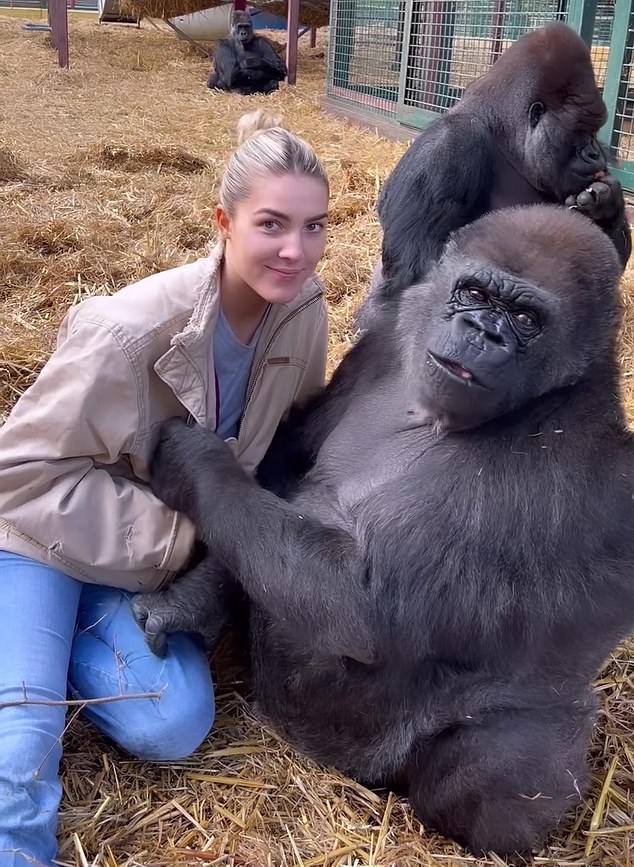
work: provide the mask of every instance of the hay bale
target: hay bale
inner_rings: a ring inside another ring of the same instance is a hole
[[[168,19],[201,11],[205,9],[223,5],[227,0],[120,0],[120,8],[122,12],[136,18],[151,18]]]
[[[226,4],[227,0],[121,0],[120,7],[122,11],[134,17],[161,18],[172,18],[185,15]],[[329,22],[330,0],[301,0],[300,5],[299,19],[302,24],[314,27],[326,26]],[[288,12],[287,0],[257,0],[250,4],[255,8],[271,14],[286,17]]]

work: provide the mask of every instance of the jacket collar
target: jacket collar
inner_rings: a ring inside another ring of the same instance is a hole
[[[206,267],[195,292],[195,298],[191,316],[183,330],[173,336],[169,349],[155,362],[154,369],[157,374],[172,390],[177,398],[199,424],[215,424],[215,406],[208,406],[209,382],[211,367],[213,334],[219,313],[219,270],[224,254],[224,241],[218,241],[209,256]],[[281,324],[312,298],[322,294],[321,286],[314,277],[309,277],[297,298],[286,304],[275,304],[270,307],[263,324],[254,361],[254,366],[260,361],[272,336]]]

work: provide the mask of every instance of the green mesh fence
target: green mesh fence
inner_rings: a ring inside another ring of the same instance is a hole
[[[334,0],[331,9],[331,42],[330,65],[328,80],[330,94],[344,100],[351,100],[379,113],[390,114],[394,112],[398,97],[404,31],[406,2],[397,0]]]
[[[501,53],[522,34],[555,20],[565,20],[590,42],[596,76],[608,108],[609,118],[600,138],[611,147],[617,175],[628,190],[634,191],[634,0],[434,0],[331,0],[331,41],[326,90],[331,99],[365,114],[392,120],[394,124],[421,128],[456,103],[468,82],[487,71]]]
[[[521,35],[558,18],[566,19],[565,9],[557,0],[536,0],[530,3],[510,3],[503,0],[488,0],[475,4],[466,0],[452,0],[448,3],[437,0],[413,0],[403,98],[404,106],[436,112],[448,109],[460,98],[465,87],[470,81],[486,72],[503,51]]]
[[[613,129],[613,143],[616,149],[617,159],[623,161],[634,161],[634,85],[633,81],[634,59],[634,15],[630,12],[627,36],[621,70],[615,113]]]
[[[399,106],[436,111],[446,110],[459,98],[465,86],[470,80],[486,71],[508,44],[522,34],[557,18],[566,19],[566,0],[533,0],[529,2],[502,0],[481,0],[477,3],[463,0],[333,0],[331,11],[331,49],[327,90],[332,97],[353,102],[373,111],[389,115],[397,115]]]

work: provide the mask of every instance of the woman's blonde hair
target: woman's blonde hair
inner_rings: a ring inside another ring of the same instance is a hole
[[[251,194],[255,177],[269,174],[278,176],[292,174],[313,177],[323,182],[329,191],[328,178],[313,149],[302,139],[283,128],[281,116],[261,109],[242,115],[237,126],[238,146],[227,162],[219,191],[219,203],[229,216],[234,216],[237,204]]]

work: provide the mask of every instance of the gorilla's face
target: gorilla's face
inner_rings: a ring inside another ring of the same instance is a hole
[[[543,377],[538,374],[544,363],[539,342],[551,314],[551,303],[546,293],[532,285],[490,268],[481,268],[461,273],[453,282],[449,297],[436,316],[424,350],[424,402],[445,427],[454,429],[474,427],[509,410],[539,393],[537,383],[543,384]]]
[[[603,363],[614,356],[613,340],[619,317],[619,262],[610,240],[586,218],[555,205],[536,205],[493,212],[458,231],[450,241],[442,259],[422,284],[406,290],[399,305],[397,326],[404,353],[406,376],[427,416],[445,430],[471,429],[516,409],[548,393],[575,384],[585,377],[591,365]]]
[[[563,202],[568,195],[577,195],[594,180],[597,173],[606,171],[606,159],[595,138],[606,120],[607,111],[596,83],[590,52],[581,38],[561,21],[523,36],[507,50],[486,74],[469,89],[491,106],[496,119],[494,127],[497,139],[516,169],[548,201]]]
[[[241,15],[236,14],[233,21],[232,32],[233,37],[244,46],[248,44],[253,37],[253,26],[249,13],[245,13]]]
[[[565,109],[549,110],[537,100],[529,106],[526,112],[523,147],[524,157],[524,174],[531,184],[546,196],[554,201],[562,202],[570,195],[576,195],[593,182],[598,174],[607,170],[606,157],[596,138],[597,130],[588,131],[566,125],[562,118]],[[570,115],[565,118],[570,121]]]

